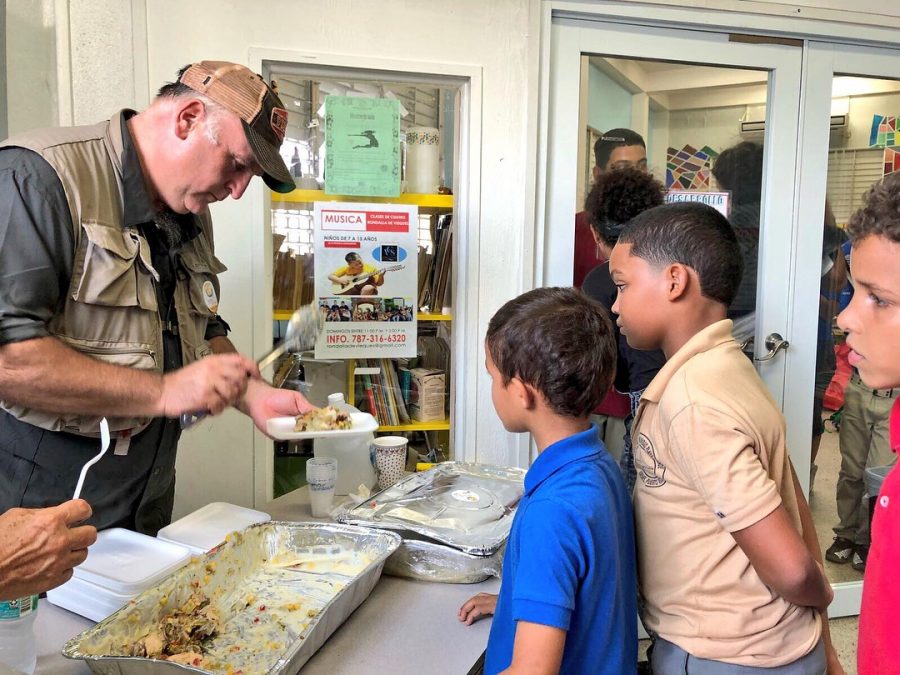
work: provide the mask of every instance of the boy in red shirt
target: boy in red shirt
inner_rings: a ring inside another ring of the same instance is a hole
[[[893,173],[873,186],[866,196],[865,204],[851,219],[848,230],[852,243],[851,272],[855,289],[851,304],[838,316],[838,324],[847,334],[850,364],[856,367],[865,384],[876,389],[900,388],[900,220],[900,173]],[[859,626],[858,669],[860,675],[887,675],[900,672],[897,644],[899,623],[895,617],[900,609],[900,583],[895,579],[900,561],[900,471],[895,466],[883,484],[876,504],[871,533],[871,546],[866,568]],[[891,411],[890,428],[891,447],[896,451],[900,448],[900,409],[896,403]]]

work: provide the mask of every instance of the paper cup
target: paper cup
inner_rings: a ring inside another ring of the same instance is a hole
[[[309,488],[310,502],[313,517],[326,517],[330,513],[335,492],[337,469],[337,460],[333,458],[313,458],[306,461],[306,476]]]
[[[404,475],[404,470],[406,463],[408,439],[398,436],[385,436],[374,439],[373,443],[376,471],[378,478],[378,489],[386,489],[400,480]]]

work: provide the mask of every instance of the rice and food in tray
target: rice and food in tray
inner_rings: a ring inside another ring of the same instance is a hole
[[[228,536],[225,543],[202,558],[196,558],[173,575],[67,645],[63,654],[99,665],[109,658],[120,658],[121,673],[131,672],[125,666],[154,659],[206,672],[246,675],[287,671],[308,659],[330,632],[312,639],[320,615],[328,611],[342,591],[373,571],[380,574],[380,564],[399,544],[399,539],[390,541],[367,535],[358,539],[319,525],[322,535],[309,524],[265,523]],[[297,657],[298,646],[307,641],[314,642],[303,656]],[[370,586],[346,614],[368,595]],[[339,624],[329,621],[331,631]]]

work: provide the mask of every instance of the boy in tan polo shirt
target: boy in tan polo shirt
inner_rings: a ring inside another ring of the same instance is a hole
[[[653,673],[720,673],[817,674],[842,671],[820,618],[834,595],[823,571],[809,508],[796,482],[785,445],[785,426],[779,410],[731,333],[732,325],[725,315],[741,279],[742,261],[735,235],[726,219],[710,207],[694,203],[658,206],[637,216],[621,236],[610,258],[610,270],[619,292],[613,309],[631,348],[662,349],[668,360],[644,392],[634,425],[635,464],[638,475],[634,495],[640,588],[644,605],[642,616],[647,629],[658,636],[651,658]]]

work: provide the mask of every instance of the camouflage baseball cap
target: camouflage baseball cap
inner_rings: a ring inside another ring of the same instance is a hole
[[[296,188],[289,170],[279,152],[287,128],[288,114],[281,101],[261,76],[242,65],[223,61],[204,61],[190,65],[179,78],[180,82],[234,113],[241,119],[245,134],[254,156],[263,171],[263,181],[273,190],[280,193],[290,192]]]

